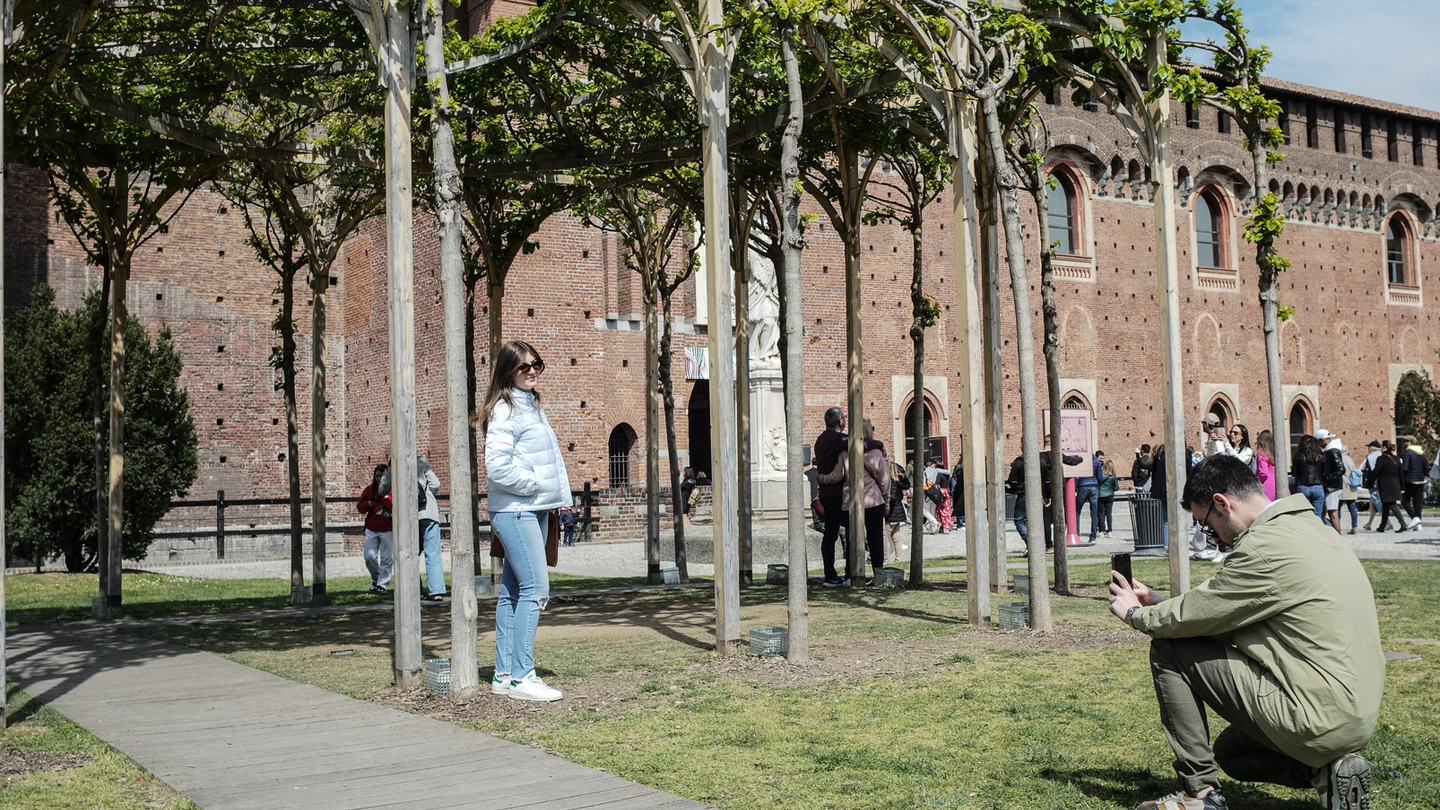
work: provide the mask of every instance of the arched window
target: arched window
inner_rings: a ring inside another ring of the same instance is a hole
[[[1219,192],[1211,186],[1202,190],[1197,196],[1194,208],[1195,224],[1195,247],[1198,267],[1222,269],[1226,268],[1225,219],[1224,213],[1225,209],[1219,197]]]
[[[1390,284],[1406,285],[1411,283],[1408,265],[1409,240],[1402,216],[1391,216],[1386,229],[1386,257],[1387,279]]]
[[[1065,400],[1062,407],[1063,410],[1089,410],[1088,405],[1078,396],[1072,395]]]
[[[609,439],[609,488],[628,488],[630,484],[630,453],[636,440],[636,432],[627,423],[621,423],[612,430]]]
[[[1297,451],[1299,442],[1302,437],[1311,433],[1313,416],[1308,403],[1302,399],[1297,399],[1292,405],[1289,416],[1289,427],[1292,458]]]
[[[933,424],[933,418],[931,409],[920,397],[910,403],[906,410],[904,424],[902,430],[905,440],[905,457],[907,465],[913,460],[915,453],[915,437],[913,429],[917,406],[921,409],[924,429],[927,439],[934,439]]]
[[[1219,419],[1219,424],[1223,427],[1228,427],[1234,420],[1233,414],[1226,399],[1222,397],[1217,397],[1212,403],[1209,409],[1208,413],[1215,416]]]
[[[1047,220],[1050,242],[1056,246],[1056,254],[1060,256],[1088,256],[1084,212],[1086,187],[1080,175],[1072,164],[1064,160],[1053,162],[1047,174],[1055,180],[1055,186],[1049,192],[1047,199]]]

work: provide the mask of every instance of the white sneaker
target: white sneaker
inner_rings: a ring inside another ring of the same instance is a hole
[[[1192,554],[1192,559],[1199,561],[1203,561],[1216,562],[1220,552],[1217,549],[1207,548]]]
[[[492,678],[491,687],[491,693],[497,695],[506,695],[510,694],[511,688],[511,679],[508,672],[501,674],[497,674]]]
[[[563,695],[561,691],[548,686],[533,670],[523,678],[511,682],[508,693],[510,697],[522,700],[541,702],[552,702],[562,699]]]
[[[1414,519],[1408,524],[1407,529],[1413,530],[1417,530],[1422,528],[1420,519]]]

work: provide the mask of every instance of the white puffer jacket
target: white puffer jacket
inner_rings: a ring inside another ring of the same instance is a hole
[[[570,484],[557,438],[544,413],[538,406],[532,393],[515,388],[511,392],[515,404],[513,408],[502,399],[496,403],[489,417],[486,435],[485,459],[488,482],[488,512],[547,511],[572,504]]]

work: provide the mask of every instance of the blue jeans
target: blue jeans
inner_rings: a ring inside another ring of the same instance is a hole
[[[1351,528],[1354,529],[1358,527],[1358,512],[1357,501],[1354,499],[1341,501],[1342,513],[1347,505],[1351,520]]]
[[[441,546],[441,533],[440,526],[435,520],[421,519],[419,524],[426,571],[426,584],[429,595],[442,595],[446,593]]]
[[[534,647],[540,613],[548,604],[549,586],[544,547],[548,524],[548,512],[525,512],[490,513],[492,529],[504,548],[505,562],[496,609],[496,658],[495,673],[499,675],[510,674],[517,680],[534,671]]]
[[[1297,486],[1296,491],[1304,496],[1309,500],[1317,515],[1323,522],[1324,518],[1323,510],[1325,493],[1322,485],[1303,486]]]
[[[1015,499],[1014,510],[1014,523],[1022,541],[1028,543],[1028,534],[1029,530],[1027,518],[1027,509],[1023,492]],[[1046,549],[1053,546],[1053,521],[1051,508],[1044,508],[1042,516],[1042,528]]]
[[[1098,513],[1099,491],[1098,486],[1076,487],[1076,521],[1075,534],[1079,534],[1080,515],[1084,507],[1088,505],[1090,510],[1091,524],[1089,536],[1089,542],[1093,543],[1097,540],[1098,524]]]

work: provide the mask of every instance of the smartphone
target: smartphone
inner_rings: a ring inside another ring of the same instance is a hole
[[[1111,555],[1112,566],[1112,570],[1121,574],[1127,583],[1133,582],[1133,576],[1131,564],[1131,555],[1127,553]]]

